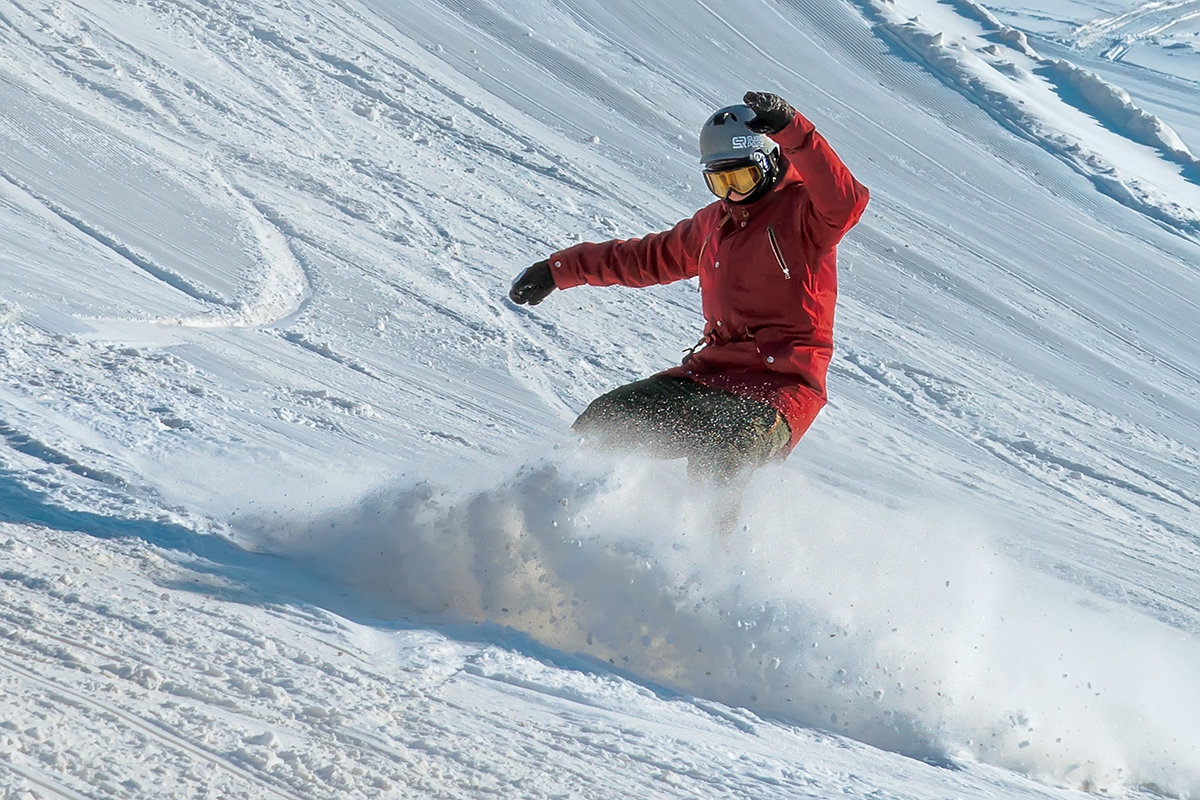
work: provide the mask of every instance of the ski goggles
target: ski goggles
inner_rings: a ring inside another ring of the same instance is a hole
[[[713,194],[722,199],[727,199],[732,192],[743,196],[752,194],[765,178],[764,170],[758,163],[748,162],[720,169],[705,170],[703,174],[706,184]]]

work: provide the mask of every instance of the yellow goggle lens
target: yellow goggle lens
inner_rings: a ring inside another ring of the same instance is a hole
[[[723,199],[729,196],[732,191],[740,195],[749,195],[757,188],[764,176],[761,168],[756,164],[752,163],[723,170],[707,171],[703,173],[708,187],[713,194]]]

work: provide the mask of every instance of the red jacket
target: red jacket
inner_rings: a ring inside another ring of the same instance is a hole
[[[554,254],[550,260],[556,287],[564,289],[584,284],[643,287],[699,276],[705,325],[704,346],[667,373],[764,401],[781,411],[791,430],[790,452],[826,402],[826,374],[832,354],[834,316],[837,288],[836,245],[861,216],[868,201],[868,190],[856,180],[812,123],[798,112],[790,124],[772,137],[781,146],[785,173],[768,194],[749,205],[716,201],[668,230],[637,239],[579,244]]]

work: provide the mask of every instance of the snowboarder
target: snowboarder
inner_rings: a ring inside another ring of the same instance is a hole
[[[730,515],[721,525],[728,530],[736,518],[740,484],[751,470],[790,453],[826,402],[826,374],[832,353],[832,330],[836,292],[836,245],[859,219],[868,201],[868,190],[856,180],[814,125],[777,94],[748,92],[742,102],[714,112],[700,132],[700,159],[706,184],[718,200],[666,231],[636,239],[576,244],[526,268],[513,282],[509,297],[514,303],[537,305],[553,291],[582,285],[643,287],[699,276],[705,325],[701,340],[688,352],[681,365],[614,390],[594,400],[573,424],[577,433],[604,446],[630,449],[665,458],[687,458],[690,476],[729,490]]]

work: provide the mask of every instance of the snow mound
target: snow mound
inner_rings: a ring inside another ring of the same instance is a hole
[[[1065,59],[1049,60],[1045,71],[1060,87],[1073,89],[1082,101],[1082,108],[1132,140],[1159,149],[1184,165],[1195,165],[1198,161],[1177,133],[1160,118],[1136,106],[1127,91],[1104,80],[1097,73],[1078,67]]]
[[[967,757],[1083,787],[1104,788],[1140,783],[1200,788],[1200,772],[1181,775],[1181,764],[1196,762],[1184,721],[1200,711],[1200,693],[1186,677],[1200,654],[1200,646],[1163,625],[1101,602],[1024,568],[995,548],[988,526],[962,512],[935,508],[893,510],[814,488],[784,469],[761,473],[749,489],[742,530],[725,540],[710,532],[711,508],[688,488],[682,469],[629,460],[609,469],[546,463],[530,465],[508,481],[475,491],[450,491],[429,483],[381,492],[354,508],[300,526],[276,525],[256,533],[263,546],[285,551],[361,594],[371,614],[393,618],[411,614],[513,629],[554,650],[602,665],[668,691],[683,692],[778,720],[838,732],[873,745],[940,764]],[[1112,659],[1117,652],[1154,654],[1152,662]]]
[[[1012,46],[1017,50],[1025,55],[1037,58],[1038,54],[1032,49],[1024,32],[1004,24],[990,11],[972,0],[950,0],[949,4],[959,12],[964,18],[972,19],[983,25],[984,29],[994,33],[996,38]]]

